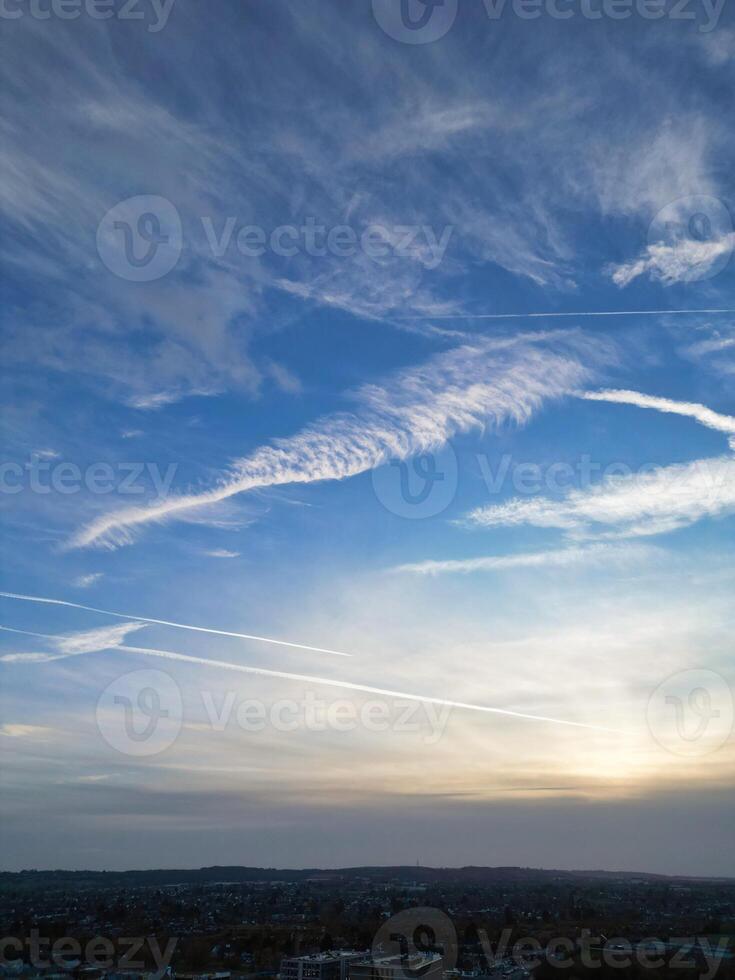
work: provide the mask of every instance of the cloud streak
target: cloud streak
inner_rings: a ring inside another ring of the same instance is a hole
[[[96,519],[74,535],[68,546],[75,548],[94,546],[112,548],[133,542],[135,532],[146,525],[179,518],[197,508],[211,506],[243,492],[280,485],[346,479],[382,465],[392,458],[403,459],[440,448],[451,436],[490,424],[525,423],[544,402],[566,395],[595,374],[600,363],[614,357],[611,344],[571,331],[562,333],[497,341],[486,339],[439,354],[422,365],[401,372],[384,385],[365,385],[353,397],[359,409],[322,418],[292,437],[261,448],[237,462],[217,486],[208,491],[168,498],[145,506],[128,507]]]
[[[735,417],[716,412],[699,403],[683,402],[648,395],[635,391],[623,390],[604,390],[595,392],[591,391],[581,393],[580,397],[586,400],[625,404],[651,409],[664,413],[675,414],[694,419],[705,427],[724,433],[735,438]],[[735,441],[731,438],[730,442],[732,446]]]
[[[611,529],[622,536],[631,537],[663,533],[685,527],[706,518],[723,517],[735,512],[735,458],[725,456],[658,468],[646,474],[607,478],[603,483],[589,491],[572,490],[562,500],[536,499],[515,499],[503,505],[475,509],[467,517],[467,522],[478,527],[531,525],[539,527],[557,528],[572,532],[595,533]]]
[[[547,567],[556,568],[574,567],[589,564],[608,566],[638,562],[659,555],[658,551],[653,548],[599,544],[586,547],[578,546],[551,551],[501,556],[487,556],[469,559],[449,560],[430,560],[397,566],[391,571],[426,576],[458,573],[463,574]]]
[[[569,311],[510,313],[453,313],[397,315],[391,318],[398,321],[422,319],[434,320],[438,319],[495,320],[503,320],[547,318],[577,318],[647,316],[684,315],[707,314],[711,315],[735,313],[735,309],[703,309],[650,310],[585,311]]]

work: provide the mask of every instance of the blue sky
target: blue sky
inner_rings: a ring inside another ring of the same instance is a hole
[[[8,0],[4,165],[3,590],[137,617],[0,597],[1,640],[4,866],[132,867],[227,863],[305,866],[371,863],[510,864],[732,874],[732,615],[735,490],[735,357],[732,93],[735,29],[731,10],[689,3],[687,16],[592,18],[570,3],[571,18],[523,19],[511,6],[493,20],[482,2],[447,4],[448,31],[427,44],[395,30],[398,0],[196,4],[138,5],[142,18],[95,20],[84,5],[70,21]],[[182,696],[183,727],[170,746],[136,758],[110,743],[104,692],[138,670],[165,670]],[[362,706],[374,688],[387,692],[390,731],[213,727],[205,703],[341,697]],[[649,700],[674,676],[684,694],[703,688],[720,714],[714,736],[682,755]],[[508,712],[451,707],[439,734],[427,714],[417,730],[400,731],[394,708],[405,694]],[[145,618],[289,641],[292,647],[150,623]],[[275,672],[248,675],[210,661]]]

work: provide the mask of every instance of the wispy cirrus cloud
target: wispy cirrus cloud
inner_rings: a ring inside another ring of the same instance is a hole
[[[735,327],[730,322],[713,327],[711,324],[699,329],[704,338],[692,342],[691,334],[680,329],[678,335],[681,341],[679,352],[681,356],[715,375],[731,377],[735,374]]]
[[[693,357],[700,357],[719,353],[724,350],[735,348],[735,337],[713,337],[713,338],[692,344],[685,348],[685,353]]]
[[[561,500],[539,499],[514,499],[503,505],[479,508],[469,513],[465,522],[478,527],[529,525],[548,528],[558,528],[571,533],[635,537],[663,533],[685,527],[706,518],[719,518],[735,512],[735,457],[724,456],[658,468],[643,475],[609,477],[590,491],[576,490],[567,493]]]
[[[52,733],[52,729],[44,726],[32,725],[17,723],[5,723],[0,728],[0,735],[11,738],[46,737]]]
[[[143,628],[148,624],[141,622],[132,622],[89,630],[57,635],[51,635],[18,630],[5,626],[0,626],[0,631],[14,634],[39,638],[52,649],[47,652],[15,652],[0,656],[0,662],[9,663],[44,663],[84,654],[101,652],[106,650],[120,647],[128,635]]]
[[[219,393],[215,390],[201,389],[194,389],[189,391],[175,390],[167,390],[139,395],[132,398],[129,403],[130,407],[143,411],[155,411],[178,402],[185,398],[194,396],[203,397],[209,397]]]
[[[626,545],[594,544],[586,547],[578,546],[541,552],[499,556],[485,556],[476,558],[452,560],[430,560],[397,566],[391,571],[426,576],[436,576],[442,574],[468,574],[476,572],[490,572],[521,569],[546,568],[568,568],[584,565],[597,565],[605,567],[625,565],[651,559],[660,556],[659,550],[651,547]]]
[[[684,240],[671,244],[657,243],[648,245],[642,254],[633,262],[609,266],[608,271],[614,283],[622,288],[646,273],[651,279],[670,285],[680,282],[686,282],[707,277],[722,258],[730,255],[735,247],[735,233],[731,233],[710,241]]]
[[[589,490],[570,490],[560,500],[542,499],[514,499],[502,505],[477,508],[467,515],[466,522],[477,527],[529,525],[561,529],[574,534],[594,534],[605,537],[635,537],[663,533],[687,526],[705,518],[719,518],[735,512],[735,456],[723,456],[656,468],[641,474],[608,477],[599,485]],[[735,419],[715,412],[702,405],[659,398],[632,391],[583,392],[580,397],[596,400],[624,403],[694,418],[703,425],[729,435],[735,431]]]
[[[358,409],[328,416],[313,423],[296,435],[256,450],[252,455],[236,462],[219,484],[208,491],[171,498],[146,506],[130,507],[102,516],[76,533],[68,544],[72,547],[102,546],[112,548],[131,542],[136,531],[146,525],[179,518],[196,509],[216,504],[242,492],[281,485],[345,479],[375,468],[393,458],[405,459],[422,452],[436,450],[454,435],[490,425],[523,424],[547,401],[563,397],[594,376],[603,363],[609,363],[617,357],[613,345],[576,331],[499,340],[482,339],[437,355],[423,364],[397,374],[385,384],[365,385],[351,397]]]

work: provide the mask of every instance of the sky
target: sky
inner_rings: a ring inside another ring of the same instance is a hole
[[[735,876],[734,596],[735,574],[735,194],[732,115],[735,18],[724,4],[643,0],[443,0],[135,1],[4,0],[2,261],[3,265],[0,668],[3,869],[230,866],[335,867],[367,864],[506,865]]]

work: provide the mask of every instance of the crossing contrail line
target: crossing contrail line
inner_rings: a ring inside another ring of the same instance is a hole
[[[425,703],[431,703],[465,710],[469,710],[529,720],[616,734],[627,734],[620,730],[562,719],[494,707],[479,705],[381,688],[356,683],[263,668],[204,658],[155,649],[123,645],[119,645],[115,650],[212,667],[259,676],[265,676],[316,684],[390,697],[400,698]]]
[[[512,319],[594,317],[635,316],[667,315],[720,314],[735,314],[735,309],[682,309],[680,310],[647,310],[623,311],[549,312],[504,313],[482,314],[463,313],[449,314],[418,314],[393,316],[394,320],[433,320],[444,319],[448,320],[467,319]]]
[[[25,630],[9,627],[4,625],[0,625],[0,631],[34,637],[48,639],[56,639],[56,634],[48,634]]]
[[[295,642],[281,640],[262,636],[191,625],[140,616],[135,616],[89,606],[73,602],[44,597],[32,596],[0,591],[0,597],[16,600],[73,608],[127,620],[142,622],[198,632],[250,640],[297,649],[349,658],[352,654],[317,647]]]
[[[236,672],[316,684],[378,695],[405,699],[423,703],[430,703],[456,708],[572,727],[615,734],[627,734],[621,730],[546,716],[422,695],[385,689],[358,683],[251,666],[156,649],[119,644],[94,652],[101,652],[106,649],[223,669]],[[61,637],[51,634],[43,634],[0,625],[0,631],[55,640]],[[71,653],[62,653],[49,659],[65,659],[83,654]]]

